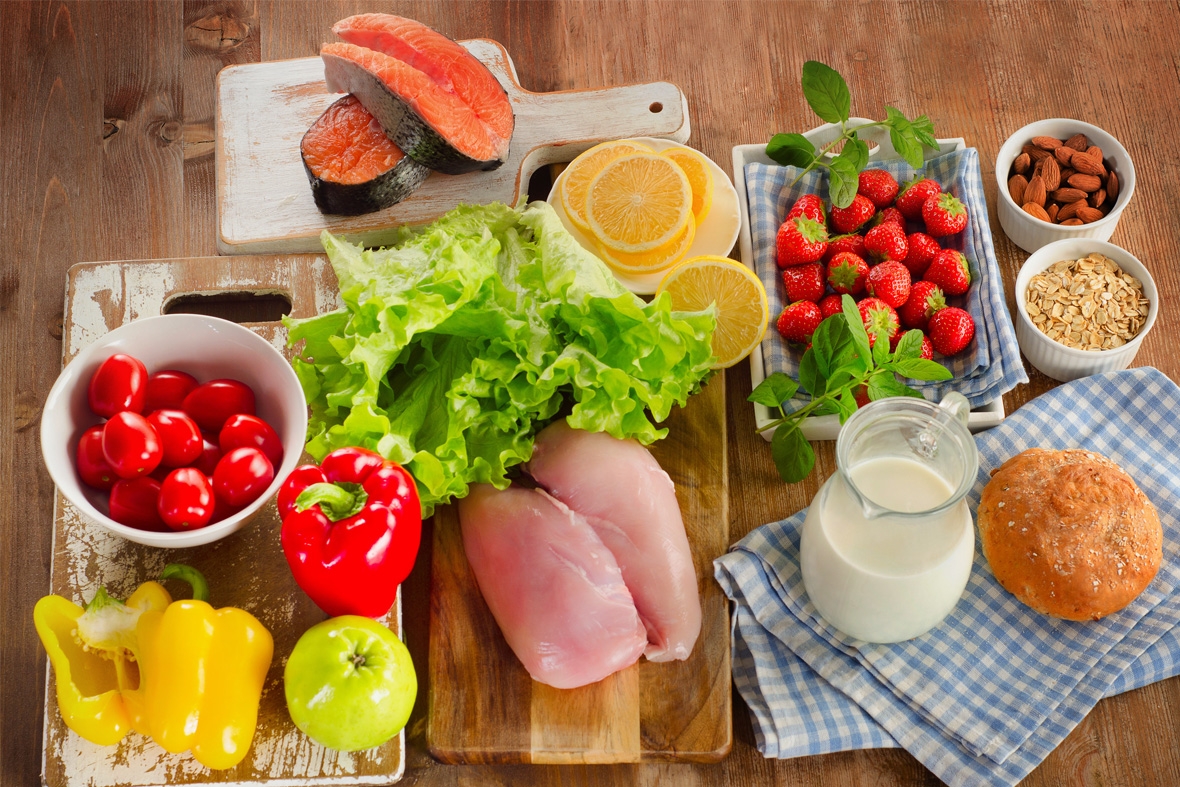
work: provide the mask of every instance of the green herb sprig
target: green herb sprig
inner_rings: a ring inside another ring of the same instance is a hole
[[[810,140],[798,133],[774,135],[766,147],[768,157],[780,164],[804,168],[792,184],[817,167],[829,169],[829,197],[834,206],[845,208],[851,204],[857,192],[859,174],[867,165],[869,152],[867,144],[857,136],[862,129],[887,126],[894,149],[915,169],[923,165],[923,146],[939,150],[932,123],[926,114],[912,120],[894,107],[886,106],[887,119],[849,127],[851,97],[847,83],[837,71],[818,61],[806,61],[802,69],[802,86],[804,97],[814,112],[827,123],[840,123],[841,135],[818,151]],[[843,147],[840,153],[829,160],[825,157],[843,142]]]
[[[871,401],[893,396],[922,397],[921,393],[898,380],[898,375],[912,379],[931,381],[951,379],[951,372],[939,363],[921,358],[922,331],[907,331],[891,353],[885,333],[877,333],[872,346],[855,302],[849,295],[842,295],[842,312],[826,318],[815,331],[811,346],[803,355],[799,370],[799,383],[780,371],[767,376],[753,391],[747,400],[778,410],[782,417],[760,428],[759,432],[778,427],[771,441],[772,456],[781,478],[788,483],[798,482],[811,474],[815,460],[814,451],[799,429],[803,419],[813,415],[838,414],[842,424],[857,410],[856,392],[863,384]],[[811,402],[790,414],[784,410],[783,404],[793,398],[800,388],[811,394]]]

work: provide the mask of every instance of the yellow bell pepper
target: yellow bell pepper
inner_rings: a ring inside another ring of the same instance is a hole
[[[130,728],[151,737],[166,750],[175,754],[191,749],[196,759],[210,769],[231,768],[244,758],[252,742],[263,683],[273,655],[273,638],[257,619],[243,610],[232,608],[214,609],[207,603],[208,591],[203,575],[190,567],[172,564],[165,568],[162,579],[182,579],[192,585],[194,599],[173,602],[166,590],[156,582],[145,583],[124,603],[111,599],[102,588],[85,610],[57,595],[41,598],[34,611],[35,624],[55,669],[58,700],[66,724],[85,739],[104,745],[117,743]]]

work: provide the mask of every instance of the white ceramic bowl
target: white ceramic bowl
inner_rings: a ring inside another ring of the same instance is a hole
[[[1077,238],[1057,241],[1044,246],[1031,255],[1019,271],[1015,285],[1016,316],[1015,327],[1019,345],[1031,364],[1048,376],[1060,381],[1067,381],[1090,375],[1126,369],[1135,357],[1143,341],[1155,323],[1159,308],[1158,290],[1149,271],[1138,259],[1122,248],[1108,242],[1087,238]],[[1081,258],[1095,252],[1103,254],[1141,282],[1144,294],[1150,303],[1147,319],[1136,336],[1123,346],[1107,350],[1087,351],[1069,347],[1050,338],[1034,325],[1026,310],[1026,293],[1031,279],[1054,263],[1061,260]]]
[[[60,491],[87,519],[123,538],[154,547],[190,547],[211,543],[243,527],[273,496],[302,455],[307,425],[307,407],[304,394],[292,367],[275,347],[254,332],[236,323],[201,315],[177,314],[140,319],[126,324],[101,337],[80,352],[62,372],[49,393],[43,410],[40,436],[43,458],[54,482]],[[76,444],[83,431],[103,420],[89,410],[87,398],[89,379],[102,361],[118,351],[140,359],[150,372],[171,368],[189,372],[201,382],[219,378],[234,378],[249,385],[255,391],[257,415],[271,425],[282,439],[284,457],[269,488],[247,507],[229,517],[199,529],[181,532],[151,532],[119,524],[105,515],[107,494],[81,482],[75,468]]]
[[[1125,148],[1112,136],[1096,126],[1073,119],[1053,118],[1028,124],[1009,137],[1000,149],[996,161],[995,169],[998,186],[998,218],[1003,230],[1014,243],[1026,251],[1033,252],[1050,242],[1071,238],[1091,238],[1104,241],[1110,238],[1123,211],[1133,196],[1136,180],[1134,166]],[[1063,226],[1036,219],[1025,212],[1011,197],[1007,183],[1012,163],[1034,136],[1049,136],[1064,140],[1078,133],[1084,133],[1092,144],[1099,146],[1108,165],[1117,173],[1119,181],[1119,193],[1114,205],[1108,214],[1096,222],[1075,226]]]

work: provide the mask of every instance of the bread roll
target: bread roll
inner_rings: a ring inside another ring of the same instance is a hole
[[[1001,585],[1029,607],[1044,614],[1075,621],[1096,620],[1123,608],[1138,596],[1157,574],[1162,556],[1162,530],[1157,511],[1132,479],[1116,463],[1092,451],[1031,449],[1010,459],[994,472],[982,495],[977,517],[984,555]]]

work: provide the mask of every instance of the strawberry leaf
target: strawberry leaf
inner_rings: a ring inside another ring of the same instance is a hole
[[[867,166],[869,157],[869,149],[867,143],[859,139],[855,131],[852,131],[841,152],[838,157],[848,159],[858,174]]]
[[[790,484],[803,480],[810,474],[815,462],[815,453],[796,424],[784,423],[777,428],[771,440],[772,457],[782,479]]]
[[[886,364],[886,368],[904,377],[916,380],[931,381],[952,379],[952,374],[946,367],[932,360],[923,359],[919,357],[900,360]]]
[[[769,158],[782,165],[791,165],[805,168],[811,166],[816,160],[815,149],[814,145],[802,135],[794,133],[790,134],[779,133],[774,135],[766,147],[766,153]]]
[[[868,365],[872,365],[872,355],[866,330],[855,301],[849,295],[842,295],[842,311],[854,346],[860,358]]]
[[[925,146],[933,149],[936,151],[940,150],[939,144],[934,135],[934,130],[932,121],[925,114],[911,121],[911,123],[914,133],[918,140]]]
[[[907,396],[919,398],[923,398],[921,393],[900,382],[891,374],[877,374],[869,378],[867,385],[869,398],[874,401],[884,398],[896,396]]]
[[[799,372],[799,385],[814,398],[822,396],[826,390],[826,375],[822,374],[818,368],[816,354],[813,342],[813,347],[805,351],[800,363]]]
[[[787,401],[793,398],[799,387],[797,383],[784,373],[776,372],[765,378],[748,396],[748,401],[762,404],[768,407],[777,408]]]
[[[872,345],[872,351],[873,361],[876,367],[881,367],[889,360],[889,339],[886,332],[883,328],[874,332],[874,339]]]
[[[851,98],[849,89],[845,81],[838,72],[826,65],[817,61],[806,61],[802,69],[802,87],[805,99],[816,114],[828,123],[841,123],[849,119]]]
[[[922,345],[923,333],[919,330],[914,329],[904,333],[891,357],[894,362],[899,361],[920,358]]]
[[[889,127],[890,138],[894,148],[910,165],[916,169],[921,168],[924,160],[922,146],[916,135],[910,122],[900,111],[893,107],[886,106],[887,116],[885,123]]]
[[[851,205],[856,195],[859,184],[859,172],[850,158],[838,156],[829,163],[829,198],[835,207],[846,208]]]

